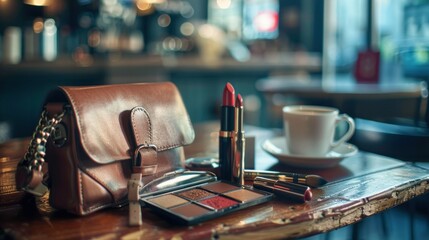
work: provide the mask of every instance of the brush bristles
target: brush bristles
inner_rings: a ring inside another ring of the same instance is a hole
[[[325,179],[317,175],[307,175],[306,178],[306,185],[310,186],[311,187],[319,187],[324,185],[328,182]]]

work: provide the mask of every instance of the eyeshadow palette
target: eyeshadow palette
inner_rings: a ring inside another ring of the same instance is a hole
[[[271,199],[273,195],[267,192],[244,187],[226,182],[219,181],[215,181],[181,189],[157,195],[148,196],[141,198],[141,202],[148,207],[172,220],[176,223],[190,225],[214,218],[242,209],[265,202]]]

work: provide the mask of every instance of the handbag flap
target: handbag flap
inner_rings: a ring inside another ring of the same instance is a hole
[[[61,99],[57,91],[51,94],[47,101],[68,100],[73,110],[80,139],[83,148],[90,158],[97,163],[104,164],[119,160],[127,160],[131,158],[136,147],[134,140],[130,119],[131,110],[135,107],[143,107],[147,112],[151,120],[152,144],[156,145],[158,151],[171,149],[192,143],[195,136],[193,128],[181,97],[175,85],[169,82],[149,83],[106,85],[87,87],[60,87],[66,99]]]

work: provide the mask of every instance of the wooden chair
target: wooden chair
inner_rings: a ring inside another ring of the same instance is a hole
[[[361,150],[378,154],[410,162],[429,162],[429,128],[386,123],[357,118],[355,119],[356,127],[356,131],[350,142],[355,145]]]

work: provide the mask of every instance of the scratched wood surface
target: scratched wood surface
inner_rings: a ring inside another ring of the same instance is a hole
[[[119,239],[209,239],[213,238],[228,239],[241,239],[248,237],[255,239],[278,239],[308,236],[315,234],[332,230],[354,223],[364,218],[400,204],[429,191],[429,171],[420,167],[372,154],[362,152],[357,155],[345,160],[337,167],[315,171],[331,181],[326,185],[317,189],[313,189],[314,199],[304,204],[298,204],[278,199],[193,226],[179,226],[165,219],[148,209],[143,209],[143,225],[139,227],[128,227],[128,207],[104,210],[85,217],[78,217],[50,208],[47,202],[47,197],[35,199],[23,199],[24,204],[4,205],[0,207],[0,226],[4,234],[21,239],[62,239],[66,238],[81,239]],[[306,169],[295,169],[279,164],[268,155],[262,154],[256,145],[256,161],[263,159],[264,163],[255,166],[264,166],[268,169],[303,172],[310,171]],[[201,142],[205,137],[198,137],[197,145],[187,148],[187,155],[200,154],[211,150],[212,146]],[[4,157],[3,148],[0,147],[0,156]],[[271,136],[266,131],[263,136]],[[201,130],[197,128],[197,135]]]

